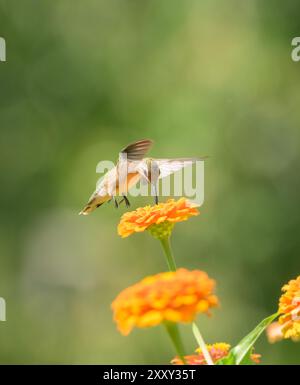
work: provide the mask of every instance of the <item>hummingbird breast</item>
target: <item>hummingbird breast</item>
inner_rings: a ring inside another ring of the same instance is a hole
[[[118,194],[120,195],[124,194],[126,195],[129,190],[137,183],[140,178],[140,176],[138,172],[133,172],[135,173],[128,173],[126,178],[118,183],[116,189]]]

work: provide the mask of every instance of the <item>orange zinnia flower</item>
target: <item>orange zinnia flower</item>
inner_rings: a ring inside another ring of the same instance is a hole
[[[174,272],[166,272],[147,277],[138,283],[122,291],[112,303],[112,307],[114,314],[114,318],[120,331],[124,335],[128,335],[134,327],[148,327],[157,325],[164,321],[179,322],[192,322],[197,313],[206,312],[212,307],[218,306],[218,298],[213,293],[215,283],[205,272],[197,270],[191,271],[182,268]]]
[[[282,315],[281,316],[278,321],[283,325],[282,329],[282,333],[285,338],[291,338],[294,340],[300,340],[300,275],[294,280],[290,280],[289,283],[283,286],[282,291],[285,293],[280,297],[279,304],[279,308],[278,312]]]
[[[211,345],[206,345],[208,351],[214,363],[221,359],[226,357],[229,353],[230,345],[226,343],[216,343]],[[184,357],[187,364],[190,365],[207,365],[207,363],[200,347],[196,351],[197,354],[189,355]],[[254,363],[259,363],[260,357],[262,357],[258,354],[251,354],[251,358]],[[183,363],[179,357],[175,357],[171,362],[172,364],[177,365],[182,365]]]
[[[181,198],[178,200],[170,199],[164,203],[160,203],[154,206],[148,206],[140,208],[134,211],[125,213],[122,217],[118,226],[118,232],[121,237],[125,238],[135,232],[142,232],[148,229],[152,232],[150,233],[158,238],[162,238],[170,236],[173,227],[175,223],[187,220],[189,217],[198,215],[200,213],[197,209],[198,205],[190,202],[185,198]]]
[[[210,345],[206,345],[208,351],[214,363],[215,362],[221,358],[225,358],[228,354],[230,349],[230,345],[225,343],[217,343]],[[195,350],[197,354],[189,355],[185,356],[186,363],[189,365],[207,365],[207,363],[201,349],[199,348]],[[172,364],[177,365],[181,365],[183,364],[182,360],[178,357],[175,357],[171,362]]]

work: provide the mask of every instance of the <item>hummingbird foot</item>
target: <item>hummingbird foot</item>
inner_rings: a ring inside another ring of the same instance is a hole
[[[128,196],[123,195],[123,199],[125,200],[125,204],[128,209],[130,207],[130,203],[127,197]]]
[[[123,198],[122,199],[119,203],[119,206],[124,200],[125,202],[125,204],[128,209],[131,205],[127,197],[128,196],[126,196],[122,194]]]
[[[114,195],[112,198],[114,202],[115,208],[118,208],[119,206],[119,205],[116,198],[115,197]]]

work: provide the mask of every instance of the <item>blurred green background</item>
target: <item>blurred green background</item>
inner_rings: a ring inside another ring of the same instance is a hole
[[[161,157],[211,155],[205,166],[205,202],[198,217],[176,226],[172,241],[178,265],[205,270],[217,280],[217,291],[221,304],[210,319],[200,315],[198,321],[207,342],[225,341],[234,344],[263,318],[275,310],[282,284],[299,274],[300,224],[299,216],[300,64],[291,60],[291,39],[300,35],[299,20],[300,5],[293,0],[266,2],[256,1],[110,0],[42,0],[0,0],[0,35],[7,40],[7,63],[0,63],[0,167],[1,171],[0,294],[7,302],[7,322],[0,322],[0,363],[105,363],[118,364],[168,363],[175,353],[162,327],[134,331],[127,337],[120,336],[112,320],[110,303],[121,290],[145,276],[166,269],[160,245],[145,232],[123,240],[117,235],[116,226],[125,207],[115,210],[112,205],[105,205],[86,218],[77,215],[94,189],[97,178],[95,167],[100,160],[115,160],[119,150],[132,141],[147,137],[156,140],[151,155]],[[263,364],[300,363],[300,345],[287,340],[271,346],[263,336],[255,349],[263,355]],[[196,346],[188,326],[182,326],[187,349],[191,353]],[[132,199],[133,209],[153,199]]]

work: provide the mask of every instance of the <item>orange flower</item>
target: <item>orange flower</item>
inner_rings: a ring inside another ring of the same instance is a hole
[[[230,345],[225,343],[217,343],[210,345],[206,345],[208,351],[214,363],[215,362],[221,358],[225,358],[228,354],[230,349]],[[195,350],[197,354],[189,355],[185,356],[186,363],[189,365],[205,365],[207,364],[201,349],[199,348]],[[177,365],[181,365],[183,364],[182,360],[178,357],[175,357],[171,362],[172,364]]]
[[[189,322],[193,321],[197,313],[207,313],[211,307],[217,306],[218,302],[217,298],[213,293],[215,285],[214,280],[210,279],[206,273],[198,270],[190,271],[182,268],[174,272],[166,272],[146,277],[143,280],[121,292],[113,302],[112,307],[114,314],[114,320],[116,321],[119,331],[124,335],[128,335],[134,327],[138,327],[143,328],[157,325],[164,321],[179,322]]]
[[[198,215],[200,213],[197,209],[198,205],[192,203],[185,198],[181,198],[178,200],[170,199],[164,203],[160,203],[154,206],[148,206],[140,208],[134,211],[125,213],[122,217],[118,226],[118,232],[121,237],[125,238],[135,232],[142,232],[147,229],[151,230],[151,234],[159,238],[170,236],[173,227],[175,223],[187,220],[189,217]]]
[[[283,335],[282,331],[283,325],[278,322],[273,322],[267,327],[266,331],[268,342],[272,344],[276,342],[280,341],[284,338]]]
[[[226,357],[229,353],[230,345],[226,343],[216,343],[211,345],[206,345],[208,351],[214,363],[221,359]],[[207,365],[207,364],[201,349],[196,349],[196,354],[185,356],[185,360],[188,365]],[[251,358],[254,363],[259,363],[260,355],[258,354],[251,354]],[[177,365],[182,365],[183,363],[179,357],[175,357],[171,362],[172,364]]]
[[[279,308],[278,312],[283,315],[279,319],[279,323],[284,326],[282,328],[282,333],[285,338],[291,338],[294,340],[300,340],[300,275],[294,280],[290,280],[289,283],[283,286],[282,291],[285,293],[280,297],[279,304]]]
[[[250,355],[251,360],[256,364],[259,364],[260,363],[261,355],[262,354],[258,354],[254,353]]]

